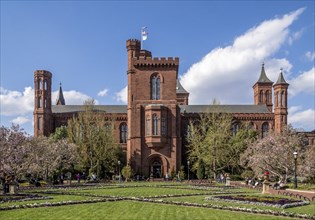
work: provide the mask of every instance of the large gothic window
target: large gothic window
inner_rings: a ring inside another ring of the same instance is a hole
[[[263,122],[262,129],[262,136],[263,138],[267,136],[269,131],[269,125],[266,121],[264,124]]]
[[[120,126],[120,143],[127,143],[127,127],[126,123],[122,123]]]
[[[159,76],[157,75],[155,75],[151,77],[151,99],[154,100],[159,100],[160,98],[160,83],[161,81]]]
[[[259,103],[263,103],[263,91],[261,89],[259,96]]]
[[[153,127],[152,131],[152,135],[158,135],[158,117],[155,113],[152,117]]]

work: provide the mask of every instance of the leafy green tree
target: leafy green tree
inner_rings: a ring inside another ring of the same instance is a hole
[[[114,170],[115,163],[117,160],[117,153],[120,152],[116,149],[120,146],[115,142],[114,135],[114,122],[110,120],[105,120],[104,113],[94,110],[94,100],[87,100],[85,103],[85,112],[79,112],[77,116],[68,121],[67,134],[68,132],[68,140],[73,143],[77,144],[79,147],[79,153],[83,167],[86,167],[90,173],[96,173],[99,178],[104,178],[108,172]]]
[[[182,180],[184,180],[186,176],[185,174],[184,167],[185,166],[180,166],[179,174],[179,178]]]
[[[60,126],[62,127],[57,127],[54,133],[50,135],[50,137],[53,141],[58,142],[56,141],[61,140],[67,138],[68,134],[68,131],[66,126]]]
[[[199,179],[204,179],[205,175],[205,168],[204,163],[202,159],[199,159],[198,162],[197,177]]]
[[[132,169],[130,165],[126,165],[125,168],[124,166],[121,172],[127,183],[128,179],[131,179],[133,174]]]

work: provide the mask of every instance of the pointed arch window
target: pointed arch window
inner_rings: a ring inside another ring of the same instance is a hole
[[[43,87],[43,83],[41,79],[39,79],[38,89],[40,89],[40,91]]]
[[[268,89],[266,92],[266,103],[270,103],[270,97],[271,99],[270,92]]]
[[[152,131],[152,135],[158,135],[158,117],[155,113],[152,117],[153,127]]]
[[[150,134],[150,129],[151,125],[150,121],[150,117],[148,116],[146,119],[146,135],[149,136]]]
[[[42,97],[40,95],[38,98],[38,108],[42,108]]]
[[[42,117],[38,117],[37,124],[38,122],[37,126],[39,131],[42,130]]]
[[[277,106],[280,107],[281,105],[281,94],[279,91],[277,94],[278,97],[277,104],[278,102]]]
[[[44,90],[47,90],[48,86],[47,88],[47,80],[45,80],[44,83]]]
[[[161,119],[161,133],[162,135],[166,135],[167,131],[167,128],[166,119],[167,118],[163,117]]]
[[[259,103],[263,103],[263,91],[261,89],[259,96]]]
[[[120,126],[120,143],[127,143],[127,127],[126,123],[122,123]]]
[[[268,135],[269,129],[269,124],[266,122],[265,121],[262,125],[262,138],[266,137]]]
[[[151,99],[154,100],[159,100],[160,98],[160,86],[161,80],[159,75],[153,75],[151,78]]]
[[[232,135],[235,136],[239,130],[240,128],[240,124],[238,123],[234,123],[232,126]]]
[[[285,93],[286,92],[282,91],[281,96],[281,106],[284,107],[286,106],[285,99]]]

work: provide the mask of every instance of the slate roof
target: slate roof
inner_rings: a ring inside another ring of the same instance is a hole
[[[181,113],[194,113],[213,112],[217,111],[221,112],[232,113],[272,113],[268,109],[266,105],[179,105]],[[52,105],[52,113],[69,113],[80,112],[85,111],[85,105]],[[95,105],[94,110],[98,111],[102,111],[108,113],[127,113],[127,105]]]
[[[52,113],[67,113],[80,112],[85,111],[85,106],[83,105],[53,105],[52,108]],[[127,113],[127,106],[125,105],[96,105],[92,108],[97,111],[102,111],[108,113]]]
[[[260,76],[257,82],[258,83],[273,83],[266,75],[264,67],[264,64],[262,64],[262,67]]]
[[[59,92],[56,102],[57,105],[58,101],[59,101],[61,105],[65,105],[65,100],[63,94],[61,83],[60,84]]]
[[[283,76],[283,75],[282,71],[281,71],[278,78],[277,83],[276,81],[275,85],[278,84],[285,84],[289,85],[285,80]]]
[[[210,112],[214,112],[219,111],[217,112],[234,113],[271,113],[268,109],[266,105],[180,105],[181,113],[197,113]]]
[[[188,93],[183,87],[180,82],[178,78],[176,84],[176,93]]]

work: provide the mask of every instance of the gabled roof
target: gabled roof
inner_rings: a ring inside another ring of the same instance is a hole
[[[263,63],[262,66],[262,67],[260,76],[257,82],[258,83],[271,83],[271,84],[273,83],[267,76],[265,72],[264,65]]]
[[[188,92],[184,89],[179,80],[180,79],[177,79],[176,86],[176,93],[187,93],[188,95]]]
[[[284,84],[289,85],[285,80],[283,76],[282,69],[281,69],[277,82],[276,81],[275,85],[280,84]]]
[[[180,105],[181,113],[200,113],[215,112],[234,113],[271,113],[268,109],[266,105]]]
[[[65,100],[63,95],[61,83],[60,84],[59,93],[56,101],[56,105],[65,105]]]
[[[52,108],[52,113],[70,113],[81,112],[85,111],[85,105],[53,105]],[[101,112],[112,113],[127,113],[127,106],[125,105],[95,105],[94,107],[93,105],[93,110]]]

